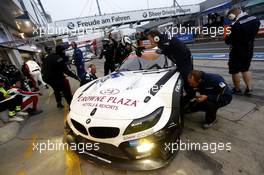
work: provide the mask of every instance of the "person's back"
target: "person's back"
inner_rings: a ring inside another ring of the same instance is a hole
[[[61,68],[61,62],[63,62],[63,58],[54,53],[52,53],[48,55],[43,61],[42,67],[42,71],[45,81],[55,80],[59,79],[63,79],[64,78],[64,74],[62,69]]]
[[[83,65],[84,64],[83,55],[82,51],[78,48],[74,48],[74,52],[73,56],[74,62],[76,66]]]
[[[231,37],[227,38],[226,42],[227,44],[231,44],[232,48],[232,51],[243,54],[247,54],[248,51],[253,51],[254,43],[255,38],[258,32],[260,25],[260,21],[256,17],[247,15],[245,13],[245,15],[238,19],[231,27]]]
[[[29,60],[24,63],[27,64],[28,67],[30,72],[31,73],[37,70],[40,71],[41,71],[41,69],[39,65],[34,61],[33,60]]]
[[[175,37],[171,38],[171,40],[169,40],[167,36],[164,34],[163,33],[160,37],[160,43],[159,41],[158,46],[162,51],[162,53],[166,55],[170,60],[176,64],[181,73],[184,78],[186,78],[188,74],[193,68],[191,53],[191,52],[187,46],[182,42]]]

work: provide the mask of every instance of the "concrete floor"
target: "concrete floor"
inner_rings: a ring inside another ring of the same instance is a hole
[[[29,118],[17,137],[9,142],[0,146],[0,174],[3,175],[97,175],[111,175],[132,174],[139,175],[143,174],[154,175],[208,175],[212,174],[241,175],[257,175],[264,174],[264,138],[264,116],[264,62],[254,62],[252,66],[254,82],[255,95],[252,97],[234,96],[234,99],[230,105],[220,110],[218,114],[218,124],[213,128],[208,130],[204,130],[200,127],[204,117],[204,113],[195,113],[190,115],[186,115],[185,122],[185,128],[182,137],[182,142],[205,143],[214,143],[218,142],[227,143],[231,143],[231,151],[219,151],[215,153],[210,153],[210,151],[180,151],[170,165],[159,170],[143,172],[112,170],[114,169],[100,167],[100,165],[95,165],[81,158],[77,155],[69,151],[47,151],[40,153],[33,149],[33,143],[50,141],[56,143],[61,143],[64,131],[63,127],[65,118],[67,114],[67,109],[63,110],[58,110],[55,105],[52,90],[43,90],[44,95],[41,98],[41,106],[45,112],[40,115]],[[227,72],[227,63],[224,61],[195,61],[195,68],[203,71],[219,73],[231,84],[231,79]],[[103,60],[95,60],[98,70],[98,75],[102,76]],[[72,89],[75,90],[78,86],[78,82],[71,79]]]

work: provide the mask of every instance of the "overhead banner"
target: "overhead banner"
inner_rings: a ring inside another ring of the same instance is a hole
[[[55,26],[58,27],[63,28],[67,28],[70,30],[77,30],[80,28],[87,28],[92,29],[105,27],[110,26],[118,25],[127,24],[135,22],[146,21],[156,19],[176,16],[183,15],[191,14],[200,12],[200,5],[188,5],[186,6],[181,6],[181,8],[177,7],[157,8],[153,9],[141,10],[126,12],[117,13],[104,15],[100,16],[92,16],[80,18],[71,19],[58,21],[55,22]]]

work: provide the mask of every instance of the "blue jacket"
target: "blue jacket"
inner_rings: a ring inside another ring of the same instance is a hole
[[[219,107],[225,106],[226,105],[230,103],[232,99],[232,93],[230,89],[223,78],[219,75],[216,74],[206,73],[203,72],[201,81],[198,87],[198,93],[199,91],[201,95],[206,95],[208,96],[208,100],[213,102],[217,103]]]
[[[78,48],[77,48],[75,49],[74,50],[73,58],[75,62],[76,67],[77,66],[82,65],[84,64],[84,60],[82,51]]]

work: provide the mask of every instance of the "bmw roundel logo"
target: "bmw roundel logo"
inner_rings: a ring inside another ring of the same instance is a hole
[[[70,29],[74,29],[75,26],[73,22],[69,22],[67,25],[68,28]]]
[[[91,119],[87,119],[86,122],[86,124],[89,124],[91,121]]]
[[[147,12],[144,12],[142,16],[145,18],[147,18],[148,15]]]

